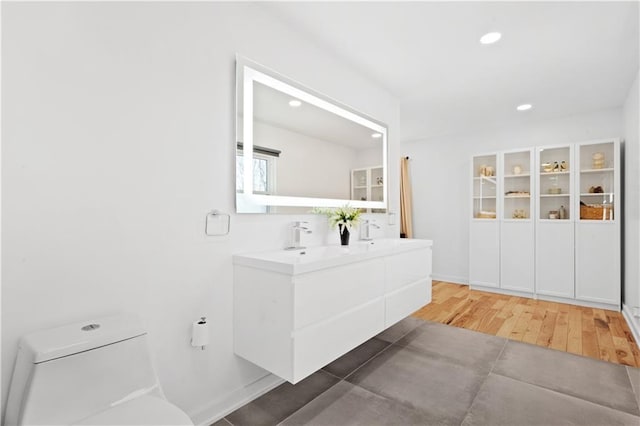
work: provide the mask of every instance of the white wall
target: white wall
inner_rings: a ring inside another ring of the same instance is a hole
[[[359,150],[353,164],[353,168],[362,168],[377,167],[383,164],[381,154],[381,147],[374,147],[376,148],[365,149]],[[399,162],[399,159],[394,159],[391,161]]]
[[[501,130],[463,133],[453,136],[401,144],[401,154],[411,156],[410,167],[412,180],[414,233],[416,238],[429,238],[434,240],[433,267],[433,278],[462,283],[468,283],[470,196],[471,156],[478,154],[512,148],[571,143],[594,139],[622,136],[623,130],[621,109],[613,109],[593,113],[511,127],[506,126]]]
[[[138,312],[146,323],[159,376],[167,397],[188,413],[204,420],[208,407],[264,376],[266,372],[235,356],[232,348],[232,253],[284,247],[290,222],[301,216],[271,215],[232,215],[230,236],[208,238],[203,235],[205,214],[215,208],[227,213],[234,211],[234,56],[237,52],[389,124],[391,135],[398,135],[398,101],[312,43],[283,26],[260,5],[253,3],[2,3],[3,162],[2,167],[2,395],[5,402],[19,336],[32,331],[123,311]],[[210,318],[212,343],[204,352],[189,346],[190,323],[202,315]],[[305,241],[308,245],[337,240],[337,231],[328,233],[325,217],[307,216],[315,232]],[[391,210],[398,212],[398,161],[391,161]],[[398,141],[390,139],[390,159],[399,158]],[[398,235],[397,225],[384,230],[389,235]]]
[[[625,284],[624,293],[624,305],[629,308],[640,307],[640,171],[640,155],[639,118],[640,114],[639,105],[639,89],[640,71],[628,94],[623,111],[625,145],[624,143],[625,163],[625,216],[624,229],[625,251],[624,280]],[[627,316],[635,322],[636,337],[640,332],[640,318],[629,315]]]
[[[254,144],[261,146],[281,150],[280,156],[277,160],[276,194],[284,196],[307,196],[350,200],[350,176],[356,154],[353,148],[310,137],[305,135],[264,123],[254,123]]]

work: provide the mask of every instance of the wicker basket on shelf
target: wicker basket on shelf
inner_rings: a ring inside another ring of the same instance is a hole
[[[592,204],[590,205],[580,205],[580,219],[585,220],[613,220],[613,205]]]

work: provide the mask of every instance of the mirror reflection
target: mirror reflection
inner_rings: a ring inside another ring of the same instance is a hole
[[[238,110],[236,173],[237,212],[258,212],[281,213],[308,212],[313,206],[337,206],[347,204],[366,209],[371,212],[383,212],[386,205],[386,128],[323,98],[281,80],[243,64],[239,64],[242,90],[238,90]]]

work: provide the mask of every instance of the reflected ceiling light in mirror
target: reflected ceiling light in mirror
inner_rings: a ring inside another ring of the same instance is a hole
[[[530,104],[522,104],[516,107],[517,112],[518,111],[526,111],[532,109],[532,105]]]
[[[289,101],[289,106],[296,108],[301,106],[302,104],[303,103],[299,100],[295,99]]]
[[[373,133],[371,136],[372,138],[377,139],[381,138],[382,136],[382,134],[380,133]]]
[[[501,39],[501,33],[497,32],[489,32],[481,37],[480,39],[480,43],[486,45],[495,43]]]

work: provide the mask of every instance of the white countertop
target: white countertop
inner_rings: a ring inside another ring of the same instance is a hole
[[[233,265],[239,265],[272,271],[290,275],[296,275],[370,259],[428,247],[432,246],[432,240],[416,239],[397,239],[378,239],[370,241],[356,241],[347,246],[336,245],[311,247],[295,250],[287,250],[281,249],[255,253],[233,254]]]

